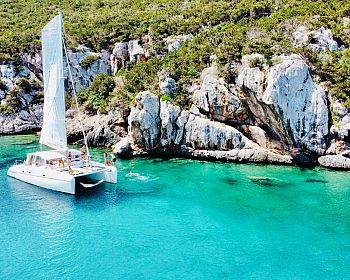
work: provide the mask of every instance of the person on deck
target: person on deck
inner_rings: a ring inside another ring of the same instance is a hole
[[[85,145],[83,145],[80,150],[81,154],[82,161],[83,160],[85,159],[85,155],[86,151]]]
[[[67,157],[67,164],[69,168],[72,164],[72,156],[71,152],[68,152]]]
[[[111,153],[112,165],[115,166],[116,162],[116,157],[114,153]]]
[[[108,160],[108,156],[107,152],[104,152],[104,162],[106,166],[108,164],[106,164]]]
[[[64,162],[62,158],[61,157],[58,161],[58,164],[59,168],[63,168],[64,166]]]

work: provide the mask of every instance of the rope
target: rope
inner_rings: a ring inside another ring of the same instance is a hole
[[[85,131],[83,126],[81,113],[79,107],[76,91],[74,82],[73,81],[72,73],[67,50],[66,45],[64,39],[64,38],[62,35],[62,40],[68,67],[69,77],[71,81],[73,94],[75,100],[76,108],[77,106],[78,118],[79,124],[82,131],[85,145],[87,154],[87,161],[91,160],[90,159],[90,156],[89,149],[88,145]],[[62,24],[62,29],[64,35],[64,31],[62,18],[62,14],[60,13]]]

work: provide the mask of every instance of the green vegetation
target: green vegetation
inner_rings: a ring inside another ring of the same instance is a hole
[[[17,85],[19,89],[23,90],[25,93],[29,93],[31,90],[31,84],[29,80],[25,78],[20,78],[16,81],[16,85]]]
[[[114,78],[105,73],[100,74],[96,75],[90,87],[86,89],[79,92],[78,95],[79,100],[83,105],[85,110],[92,113],[98,112],[105,113],[110,95],[114,89],[115,85]]]
[[[163,101],[167,101],[172,102],[171,96],[170,98],[168,95],[163,94],[163,95],[160,96],[160,99]]]
[[[340,99],[347,108],[350,108],[350,51],[346,50],[343,52],[331,52],[329,51],[321,53],[317,53],[304,50],[302,51],[311,66],[312,71],[314,76],[318,76],[320,80],[324,82],[328,89],[330,94]]]
[[[20,89],[18,86],[14,86],[7,94],[5,99],[6,103],[0,105],[0,112],[4,112],[9,113],[14,112],[19,106],[19,101],[20,103],[19,96]]]
[[[92,64],[93,63],[97,60],[98,60],[98,57],[94,55],[87,55],[87,56],[83,58],[84,59],[80,62],[80,66],[85,69],[89,68]]]
[[[188,106],[188,98],[185,90],[199,75],[202,69],[208,65],[210,55],[215,54],[223,75],[229,80],[234,78],[235,73],[230,73],[228,65],[239,60],[243,54],[260,53],[264,55],[269,65],[277,64],[278,60],[274,59],[272,55],[296,52],[307,58],[314,74],[329,85],[331,94],[341,97],[344,103],[350,107],[349,56],[348,52],[330,53],[326,60],[306,49],[295,49],[291,44],[291,34],[299,24],[304,24],[312,28],[330,28],[339,44],[348,47],[350,43],[350,27],[344,23],[344,18],[350,17],[350,0],[339,1],[265,0],[220,0],[216,1],[206,0],[181,1],[151,0],[120,1],[116,0],[79,0],[41,1],[39,6],[37,0],[3,0],[0,4],[0,60],[16,60],[20,52],[37,52],[40,48],[40,29],[57,13],[58,8],[63,12],[66,37],[71,48],[81,44],[98,51],[104,48],[111,49],[114,43],[148,35],[152,37],[154,43],[151,48],[152,53],[162,53],[166,46],[162,39],[169,36],[192,33],[195,38],[184,43],[179,50],[166,54],[161,58],[154,58],[124,67],[116,74],[124,81],[122,86],[112,89],[112,78],[106,75],[96,77],[90,88],[79,93],[80,100],[89,111],[108,111],[108,105],[120,102],[131,102],[137,93],[144,90],[158,91],[158,73],[165,69],[177,82],[174,101],[183,106]],[[88,56],[81,63],[81,67],[88,68],[96,57]],[[261,66],[261,61],[251,61],[256,66]],[[101,89],[97,83],[102,83]]]

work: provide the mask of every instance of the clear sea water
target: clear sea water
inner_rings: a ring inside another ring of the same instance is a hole
[[[37,137],[29,136],[0,136],[0,279],[350,279],[350,173],[317,169],[303,169],[295,167],[216,163],[178,159],[137,159],[117,161],[119,171],[118,184],[106,184],[73,196],[50,191],[30,185],[6,176],[7,169],[15,159],[24,157],[26,153],[38,149]],[[102,159],[103,150],[94,149],[95,159]],[[271,180],[258,180],[267,177]]]

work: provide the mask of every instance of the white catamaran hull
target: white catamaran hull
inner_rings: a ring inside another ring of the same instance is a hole
[[[46,167],[27,166],[23,164],[18,164],[20,165],[15,165],[9,168],[7,175],[20,180],[28,183],[34,185],[48,189],[70,194],[75,194],[76,190],[76,179],[89,179],[103,181],[112,183],[116,183],[117,179],[117,171],[115,166],[111,166],[103,170],[96,171],[92,171],[88,174],[78,175],[72,175],[56,170],[51,169]]]

